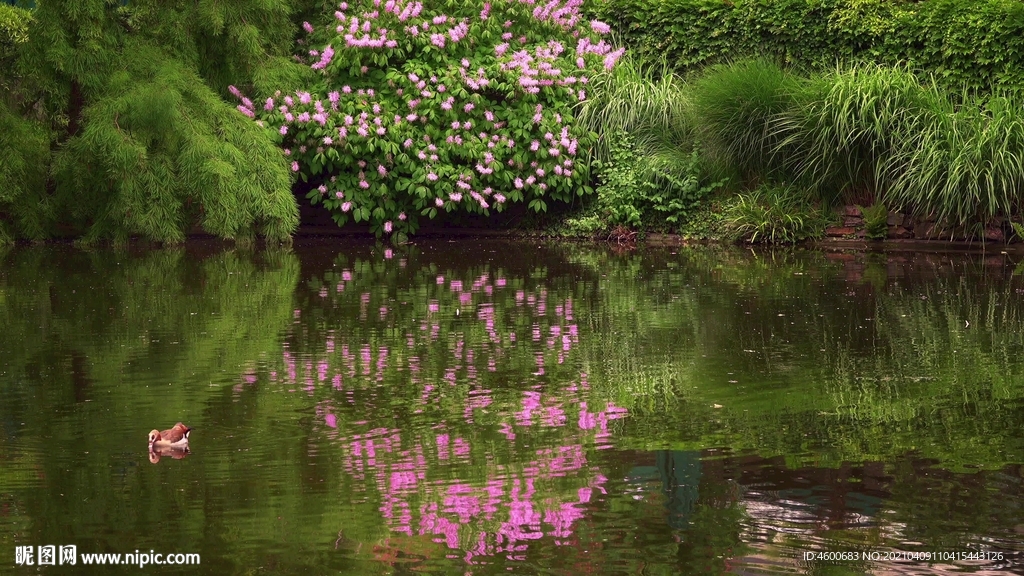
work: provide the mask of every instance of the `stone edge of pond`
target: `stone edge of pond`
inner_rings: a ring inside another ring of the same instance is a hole
[[[548,233],[537,230],[516,230],[473,228],[422,228],[413,239],[462,238],[486,238],[516,240],[543,240],[565,242],[588,242],[618,246],[684,247],[691,246],[733,245],[729,242],[704,239],[693,239],[674,234],[651,233],[634,243],[621,243],[601,237],[593,238]],[[959,241],[914,239],[891,239],[880,241],[852,239],[824,238],[799,244],[798,246],[829,251],[842,250],[858,251],[999,253],[1024,254],[1024,243],[1007,244],[1002,242]],[[309,227],[298,230],[295,238],[324,237],[366,238],[369,230],[343,229],[324,227]]]
[[[412,239],[466,238],[484,238],[502,240],[544,241],[605,244],[622,247],[645,246],[656,247],[726,246],[733,243],[718,240],[694,239],[674,234],[650,233],[634,242],[618,242],[601,237],[592,238],[549,233],[539,230],[470,228],[421,228]],[[795,246],[829,251],[942,252],[1024,254],[1024,243],[1007,244],[1003,242],[959,241],[919,239],[892,239],[877,241],[857,239],[824,238],[800,243]],[[322,240],[339,239],[360,241],[372,241],[376,240],[365,227],[340,228],[329,226],[301,226],[294,235],[293,240],[317,239]],[[223,240],[208,234],[195,233],[187,235],[186,242],[235,244],[228,240]],[[57,238],[38,242],[16,242],[16,245],[67,245],[75,243],[71,238]],[[147,245],[146,241],[133,240],[129,243],[135,245]],[[101,242],[99,246],[109,245]]]

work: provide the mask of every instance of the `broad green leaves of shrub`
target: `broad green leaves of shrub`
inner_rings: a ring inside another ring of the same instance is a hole
[[[599,205],[607,216],[609,225],[624,225],[628,227],[646,227],[652,223],[666,223],[674,229],[684,222],[700,202],[723,183],[702,183],[699,148],[694,146],[689,156],[674,166],[671,172],[662,169],[641,153],[635,145],[631,135],[622,131],[616,131],[605,135],[608,141],[609,159],[599,163],[600,184],[597,190]]]

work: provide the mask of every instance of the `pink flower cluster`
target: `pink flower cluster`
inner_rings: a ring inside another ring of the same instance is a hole
[[[320,55],[320,60],[315,63],[310,67],[317,70],[321,70],[325,69],[332,59],[334,55],[334,50],[329,44],[323,51]]]
[[[613,51],[611,46],[602,39],[598,43],[594,43],[588,38],[583,38],[579,40],[576,51],[581,57],[586,54],[594,54],[603,57],[603,64],[606,70],[611,70],[625,51],[624,47]]]
[[[534,18],[542,22],[548,21],[554,23],[563,28],[568,29],[574,28],[580,21],[580,16],[579,11],[583,4],[583,0],[568,0],[564,3],[560,0],[551,0],[544,4],[536,3],[536,0],[518,0],[522,3],[531,5],[537,4],[532,13]]]

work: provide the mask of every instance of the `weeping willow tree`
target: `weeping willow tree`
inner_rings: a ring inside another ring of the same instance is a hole
[[[304,0],[136,0],[126,3],[110,0],[38,0],[18,61],[22,74],[19,116],[50,128],[44,185],[31,184],[40,200],[15,199],[7,204],[27,203],[48,208],[18,211],[6,206],[0,189],[0,212],[20,236],[41,236],[42,228],[22,213],[50,214],[47,232],[68,231],[88,241],[107,239],[122,241],[133,236],[174,243],[196,228],[224,238],[247,240],[258,234],[277,240],[287,239],[298,224],[298,209],[291,191],[291,176],[284,158],[263,131],[225,99],[231,84],[261,95],[269,86],[285,87],[301,85],[308,70],[290,59],[297,24],[291,19]],[[26,182],[24,164],[39,161],[28,157],[19,164],[3,160],[0,177]],[[0,108],[0,128],[5,127],[5,111]]]

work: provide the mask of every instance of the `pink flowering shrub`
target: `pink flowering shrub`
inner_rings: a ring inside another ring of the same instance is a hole
[[[255,104],[238,92],[240,112],[256,119],[278,140],[296,175],[316,185],[307,197],[330,210],[336,223],[369,222],[376,235],[414,232],[421,216],[433,218],[442,210],[485,214],[503,209],[508,202],[526,202],[533,211],[546,210],[548,200],[563,201],[589,190],[589,166],[579,160],[594,138],[575,125],[575,109],[587,97],[588,79],[602,69],[611,69],[622,54],[601,37],[610,30],[606,23],[586,21],[579,13],[583,0],[512,0],[440,2],[427,6],[414,0],[357,0],[342,3],[319,23],[304,23],[306,53],[300,58],[322,74],[322,81],[307,90],[273,96]]]

